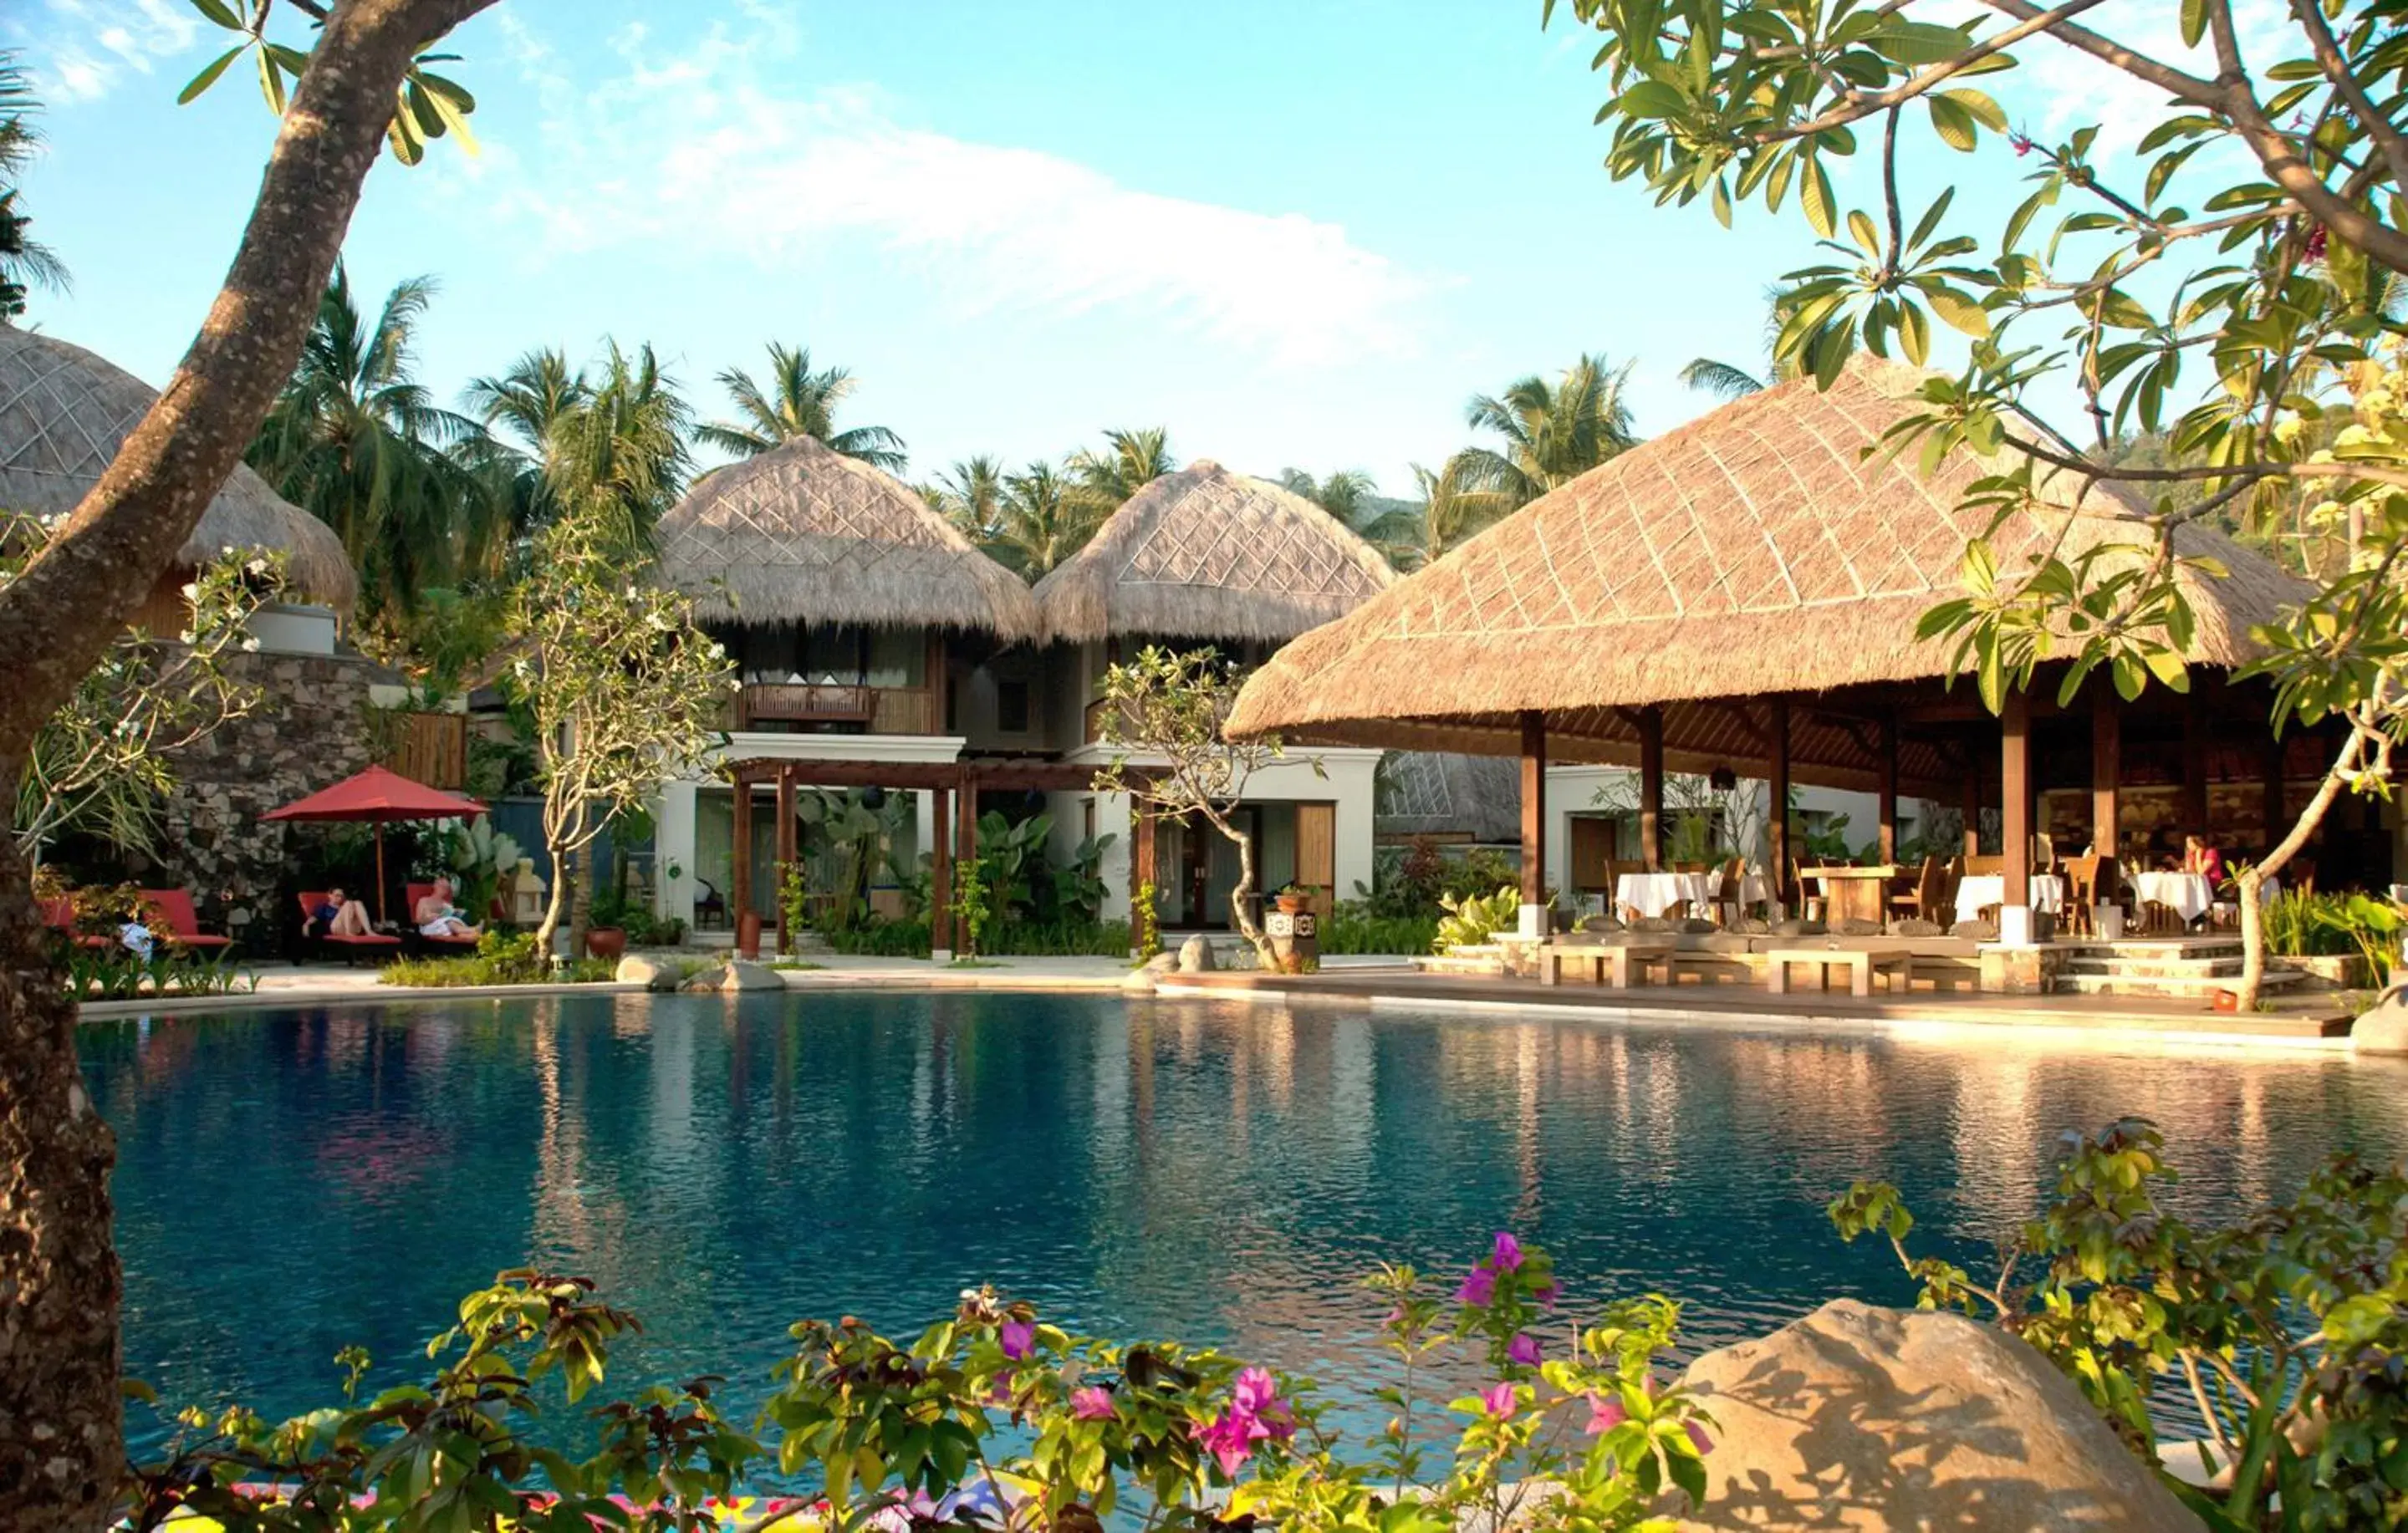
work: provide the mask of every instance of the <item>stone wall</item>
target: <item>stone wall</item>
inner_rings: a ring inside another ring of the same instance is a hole
[[[173,758],[180,783],[165,806],[160,840],[161,867],[144,875],[144,882],[179,883],[191,890],[205,927],[231,935],[252,956],[280,953],[294,913],[291,895],[308,872],[299,856],[319,833],[318,828],[261,822],[261,815],[360,770],[370,763],[367,713],[371,683],[391,680],[390,673],[359,657],[264,653],[236,657],[236,672],[266,693],[259,708]]]

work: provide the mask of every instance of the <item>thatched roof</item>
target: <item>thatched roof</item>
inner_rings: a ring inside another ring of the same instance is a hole
[[[1498,757],[1428,752],[1389,752],[1380,761],[1375,787],[1374,831],[1379,838],[1464,836],[1479,843],[1504,844],[1518,840],[1520,787],[1517,764]]]
[[[1281,642],[1348,612],[1393,583],[1394,572],[1377,551],[1326,511],[1281,486],[1229,472],[1208,459],[1152,481],[1118,509],[1084,549],[1039,580],[1036,594],[1050,638],[1076,644],[1119,634]]]
[[[114,458],[120,443],[155,400],[156,391],[89,351],[48,336],[0,323],[0,509],[47,516],[71,511]],[[227,547],[280,551],[288,556],[290,580],[299,592],[319,602],[348,610],[356,596],[356,576],[339,539],[322,522],[277,495],[253,469],[238,465],[178,554],[180,564],[194,565]]]
[[[1037,608],[1024,581],[979,551],[919,496],[883,472],[804,437],[708,474],[659,524],[656,537],[663,577],[696,598],[699,616],[752,623],[809,622],[880,627],[939,626],[990,632],[1009,641],[1034,638],[1039,625]]]
[[[1543,712],[1553,752],[1568,759],[1627,760],[1634,729],[1622,709],[1682,703],[1683,726],[1666,725],[1672,769],[1697,770],[1751,751],[1758,725],[1728,700],[1941,678],[1947,644],[1912,639],[1920,613],[1958,594],[1961,551],[1986,517],[1956,509],[1966,485],[1989,468],[1962,453],[1926,480],[1914,462],[1863,454],[1901,414],[1921,373],[1861,360],[1824,392],[1800,380],[1729,404],[1561,486],[1354,611],[1287,646],[1248,681],[1231,720],[1231,732],[1315,742],[1513,753],[1521,709]],[[2193,663],[2231,667],[2253,656],[2249,625],[2276,619],[2305,589],[2266,559],[2209,529],[2179,531],[2177,551],[2221,560],[2229,579],[2180,573],[2199,619]],[[2042,508],[2014,515],[1992,536],[2003,573],[2025,567],[2060,537],[2066,554],[2104,543],[2146,544],[2141,509],[2109,486],[2081,489],[2071,474],[2045,480]],[[1946,777],[1950,764],[1932,756],[1905,764],[1910,776]],[[1865,757],[1836,737],[1823,754],[1835,764]],[[1817,753],[1810,731],[1800,731],[1799,757]]]

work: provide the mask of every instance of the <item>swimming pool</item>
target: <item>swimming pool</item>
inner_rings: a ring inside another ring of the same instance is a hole
[[[1686,1338],[1700,1348],[1764,1331],[1840,1293],[1896,1302],[1907,1293],[1885,1251],[1839,1245],[1821,1210],[1852,1178],[1887,1177],[1969,1262],[2031,1211],[2059,1130],[2140,1112],[2164,1125],[2184,1180],[2172,1201],[2186,1215],[2214,1214],[2284,1194],[2330,1148],[2408,1153],[2408,1068],[2339,1055],[2117,1050],[2033,1032],[1941,1044],[1776,1026],[1711,1028],[1064,996],[799,993],[733,997],[624,996],[243,1012],[86,1024],[86,1076],[121,1139],[115,1195],[126,1276],[125,1367],[173,1403],[238,1398],[274,1416],[334,1397],[339,1347],[366,1345],[381,1382],[403,1377],[460,1294],[526,1262],[591,1277],[649,1328],[614,1358],[613,1385],[721,1371],[749,1412],[795,1319],[849,1312],[914,1334],[965,1286],[991,1280],[1075,1329],[1209,1341],[1342,1385],[1366,1378],[1373,1310],[1354,1282],[1381,1258],[1452,1272],[1506,1226],[1554,1250],[1576,1301],[1654,1288],[1687,1301]],[[128,1422],[137,1444],[159,1435],[139,1411]]]

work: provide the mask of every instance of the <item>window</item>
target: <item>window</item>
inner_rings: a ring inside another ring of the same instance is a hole
[[[1000,680],[997,684],[996,704],[996,727],[1000,734],[1024,735],[1029,732],[1030,717],[1030,690],[1026,681]]]

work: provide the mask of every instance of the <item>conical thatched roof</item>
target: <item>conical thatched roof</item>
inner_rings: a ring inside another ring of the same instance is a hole
[[[1500,844],[1515,842],[1519,834],[1520,786],[1517,764],[1501,758],[1448,752],[1390,751],[1379,763],[1375,793],[1374,829],[1379,838],[1466,836],[1475,842]]]
[[[1520,709],[1544,713],[1553,752],[1618,760],[1634,736],[1624,709],[1686,702],[1687,741],[1668,724],[1675,770],[1742,752],[1754,726],[1727,700],[1942,677],[1948,646],[1912,638],[1921,612],[1958,594],[1961,551],[1987,518],[1956,509],[1966,485],[1990,468],[1963,453],[1926,480],[1913,460],[1864,455],[1898,418],[1922,374],[1865,360],[1850,365],[1826,393],[1800,380],[1729,404],[1561,486],[1354,611],[1281,651],[1243,689],[1230,729],[1321,742],[1513,752]],[[2179,531],[2177,552],[2221,560],[2229,579],[2180,573],[2199,619],[2193,662],[2231,667],[2255,653],[2246,633],[2305,592],[2268,560],[2207,529]],[[2015,514],[1992,536],[2003,575],[2027,566],[2062,535],[2065,555],[2106,542],[2143,547],[2151,536],[2136,505],[2104,485],[2081,495],[2071,474],[2046,480],[2042,509]]]
[[[1207,459],[1149,483],[1116,510],[1087,546],[1039,581],[1035,591],[1050,638],[1078,644],[1113,634],[1283,641],[1343,615],[1393,583],[1395,574],[1379,552],[1329,513],[1283,487],[1227,471]]]
[[[1037,607],[1023,580],[983,554],[912,492],[882,472],[804,437],[707,475],[660,523],[656,535],[663,578],[695,596],[702,618],[752,623],[810,622],[881,627],[940,626],[990,632],[1007,640],[1031,638],[1039,627]]]
[[[0,323],[0,509],[49,516],[71,511],[114,458],[120,443],[155,400],[156,391],[89,351],[48,336]],[[291,583],[309,598],[347,610],[356,598],[356,575],[339,540],[322,522],[277,495],[253,469],[239,465],[205,513],[177,557],[190,566],[227,547],[281,551],[288,556]]]

